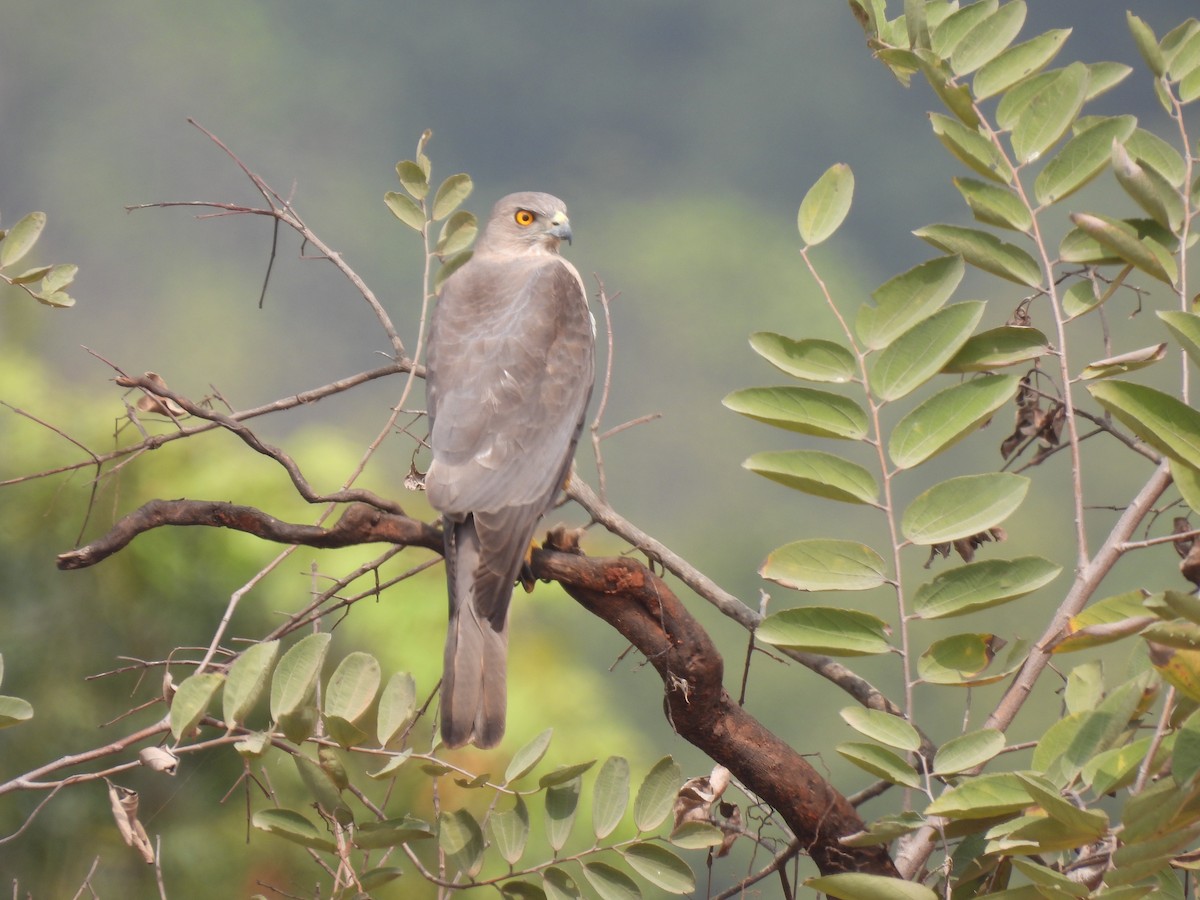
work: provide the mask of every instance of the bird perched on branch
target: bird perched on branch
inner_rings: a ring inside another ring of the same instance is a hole
[[[471,742],[480,747],[494,746],[503,737],[506,711],[507,616],[512,593],[538,523],[568,478],[594,380],[594,326],[578,271],[559,254],[560,242],[572,240],[565,203],[549,194],[532,192],[507,195],[496,204],[468,262],[446,279],[433,314],[429,337],[426,378],[433,459],[424,481],[430,504],[442,514],[450,608],[441,699],[441,729],[444,742],[452,748]]]

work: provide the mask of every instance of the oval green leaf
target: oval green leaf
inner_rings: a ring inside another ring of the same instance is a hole
[[[621,757],[612,756],[605,761],[597,775],[593,795],[593,829],[597,838],[602,839],[608,836],[619,824],[628,806],[630,786],[630,771],[628,761]]]
[[[337,667],[327,683],[324,698],[325,715],[338,717],[355,724],[372,706],[381,682],[381,667],[374,655],[356,650],[347,655]]]
[[[392,212],[400,221],[419,232],[424,230],[426,222],[425,215],[421,207],[408,196],[395,191],[389,191],[384,194],[385,203]]]
[[[880,400],[887,402],[901,398],[928,381],[950,361],[967,340],[983,315],[985,305],[984,301],[969,301],[953,304],[938,311],[903,334],[880,354],[871,372],[871,389]]]
[[[897,716],[882,711],[869,709],[859,706],[852,706],[841,709],[839,714],[846,723],[860,733],[879,742],[907,752],[914,752],[920,748],[922,742],[920,734],[908,721]]]
[[[1119,116],[1103,119],[1072,137],[1039,173],[1034,183],[1034,193],[1039,203],[1049,205],[1070,195],[1091,181],[1109,164],[1114,141],[1123,142],[1132,135],[1136,127],[1136,118],[1132,116]]]
[[[445,281],[467,262],[473,255],[473,250],[465,250],[451,256],[446,257],[435,275],[433,286],[434,292],[438,293]]]
[[[854,356],[843,346],[835,342],[816,339],[797,340],[769,332],[756,332],[750,336],[750,344],[755,351],[774,366],[787,374],[810,381],[836,383],[850,382],[854,377],[857,369]]]
[[[377,718],[377,735],[381,747],[384,747],[409,724],[415,713],[415,683],[410,673],[398,672],[391,676],[380,697]]]
[[[637,842],[623,849],[622,856],[633,870],[657,887],[672,894],[688,894],[694,891],[696,887],[694,874],[686,862],[669,849],[659,844],[644,842]]]
[[[937,900],[938,896],[933,890],[921,884],[890,877],[860,873],[842,873],[811,878],[804,882],[807,887],[840,900]]]
[[[996,729],[987,728],[958,736],[948,741],[938,749],[933,762],[934,775],[946,776],[960,773],[984,764],[1000,753],[1006,746],[1004,734]]]
[[[0,696],[0,728],[8,727],[31,719],[34,714],[33,706],[25,699],[8,696]]]
[[[1121,143],[1114,143],[1111,148],[1113,169],[1118,181],[1129,196],[1161,226],[1176,233],[1185,214],[1183,199],[1179,191],[1160,174],[1151,167],[1144,167],[1134,160],[1126,148]]]
[[[899,784],[914,788],[921,788],[921,778],[913,767],[901,757],[887,748],[864,742],[844,742],[836,746],[837,753],[864,771],[895,784]]]
[[[1027,9],[1023,0],[1012,0],[973,26],[957,43],[950,58],[951,67],[957,75],[966,75],[996,58],[1017,36],[1025,20]]]
[[[252,820],[254,827],[297,844],[326,852],[333,853],[337,852],[337,846],[328,836],[328,831],[323,827],[319,829],[301,814],[290,809],[268,808],[253,813]]]
[[[977,220],[983,223],[1027,233],[1032,227],[1032,215],[1020,197],[1008,187],[991,184],[965,177],[955,177],[953,181]]]
[[[583,896],[575,882],[565,871],[556,867],[548,867],[542,874],[542,884],[548,900],[578,900]]]
[[[1053,60],[1071,33],[1071,29],[1053,29],[1025,42],[1008,48],[984,65],[976,72],[972,84],[973,91],[977,100],[989,99],[1041,70]]]
[[[602,862],[595,862],[583,865],[584,876],[602,900],[640,900],[642,895],[635,882],[628,876],[614,867]]]
[[[864,305],[860,308],[855,325],[860,340],[870,348],[878,350],[888,346],[892,341],[940,308],[950,297],[964,276],[965,268],[962,258],[958,256],[943,256],[925,262],[890,279],[873,292],[874,306]]]
[[[1015,772],[982,775],[965,781],[961,785],[949,789],[933,801],[926,810],[926,815],[940,815],[952,819],[982,819],[1017,812],[1032,804],[1033,800],[1025,784]]]
[[[742,415],[785,429],[815,436],[860,440],[867,435],[868,423],[866,414],[860,406],[852,400],[833,393],[808,388],[785,386],[742,389],[729,394],[722,402],[726,407]]]
[[[1087,96],[1088,70],[1084,64],[1076,62],[1055,73],[1054,77],[1031,97],[1020,114],[1012,131],[1011,140],[1013,151],[1019,162],[1023,164],[1037,159],[1064,135],[1074,120]]]
[[[272,677],[270,707],[272,719],[279,721],[283,716],[295,714],[314,697],[317,682],[331,638],[328,632],[320,632],[303,637],[283,655]]]
[[[483,861],[485,846],[483,833],[476,819],[465,808],[451,813],[442,813],[439,817],[438,840],[439,849],[445,854],[449,872],[460,872],[472,878],[479,871]]]
[[[879,492],[878,485],[873,475],[865,468],[835,455],[820,451],[794,450],[790,451],[768,451],[755,454],[742,463],[744,468],[777,482],[808,494],[849,503],[875,505]]]
[[[1049,341],[1041,331],[1030,327],[1005,325],[972,335],[949,362],[942,369],[946,373],[982,372],[1027,362],[1040,357],[1048,351]]]
[[[27,214],[8,230],[0,242],[0,270],[20,261],[32,248],[39,238],[47,222],[47,215],[43,212],[38,211]]]
[[[432,217],[434,221],[439,221],[454,212],[463,201],[469,196],[473,189],[473,183],[469,175],[461,173],[450,176],[440,185],[435,195],[432,207]]]
[[[807,591],[840,590],[868,590],[884,583],[886,566],[881,556],[866,545],[852,541],[829,539],[809,539],[792,542],[777,549],[769,555],[758,571],[762,577],[793,589]]]
[[[1200,315],[1195,313],[1176,310],[1157,311],[1156,315],[1160,318],[1194,364],[1200,367]]]
[[[894,464],[901,469],[911,468],[953,445],[972,433],[1015,395],[1020,379],[1014,375],[985,375],[945,389],[928,398],[899,421],[893,429],[889,439],[888,452]]]
[[[406,815],[399,819],[390,819],[376,822],[366,821],[355,827],[354,844],[358,849],[379,849],[396,846],[415,840],[429,839],[435,836],[428,823],[410,816]]]
[[[545,829],[548,842],[555,853],[560,851],[569,837],[577,810],[582,780],[577,776],[570,780],[547,788],[545,796]]]
[[[277,640],[255,644],[245,650],[228,669],[223,695],[223,715],[227,728],[231,730],[242,725],[266,689],[272,669],[278,655],[281,643]]]
[[[468,211],[460,210],[451,215],[444,224],[438,238],[435,249],[439,256],[446,257],[453,256],[469,248],[477,235],[478,227],[476,216]]]
[[[1127,10],[1127,25],[1138,49],[1147,65],[1156,77],[1162,77],[1165,73],[1166,69],[1163,55],[1153,31],[1142,19]]]
[[[968,227],[942,224],[934,224],[915,230],[915,235],[942,250],[962,256],[965,261],[982,270],[1022,285],[1036,287],[1040,285],[1042,280],[1040,267],[1031,255],[1021,248],[1001,240],[991,233]]]
[[[1029,556],[1011,560],[988,560],[973,562],[943,572],[919,587],[913,600],[913,614],[920,618],[931,619],[960,615],[1009,602],[1024,596],[1048,584],[1061,572],[1062,567],[1041,557]]]
[[[671,812],[679,789],[684,780],[679,766],[671,756],[666,756],[654,765],[640,785],[635,798],[633,812],[635,824],[639,832],[647,832],[659,826]]]
[[[802,239],[807,246],[820,244],[833,234],[844,220],[850,209],[853,197],[854,179],[851,169],[843,163],[838,163],[826,170],[804,197],[798,213],[798,227]]]
[[[1143,385],[1117,381],[1107,381],[1091,385],[1088,389],[1096,400],[1143,440],[1170,457],[1200,470],[1200,413],[1171,395]]]
[[[1168,142],[1154,133],[1138,127],[1129,138],[1124,141],[1126,149],[1140,164],[1151,167],[1168,181],[1173,187],[1180,188],[1186,180],[1187,168],[1185,161],[1178,151]]]
[[[887,624],[877,617],[855,610],[826,607],[803,607],[784,611],[768,616],[755,631],[756,638],[768,644],[812,652],[840,656],[872,655],[889,652],[891,648],[886,639]]]
[[[1031,483],[1028,478],[1007,473],[989,473],[949,479],[925,491],[910,504],[903,514],[901,526],[904,537],[916,544],[932,544],[948,542],[985,531],[1006,519],[1022,502]]]
[[[493,811],[488,821],[488,827],[491,834],[493,845],[504,860],[511,866],[516,865],[523,855],[530,831],[529,814],[523,799],[518,793],[515,798],[515,803],[513,809]]]
[[[951,154],[970,169],[984,177],[1002,184],[1010,184],[1014,175],[1002,154],[989,140],[976,130],[968,127],[957,120],[941,114],[930,114],[930,121],[935,135]]]
[[[1093,362],[1086,366],[1082,371],[1080,377],[1087,380],[1117,376],[1153,365],[1165,358],[1167,347],[1166,342]]]
[[[1070,216],[1073,223],[1106,251],[1157,279],[1173,286],[1179,275],[1173,259],[1163,246],[1148,236],[1140,236],[1131,224],[1104,216],[1075,213]]]
[[[708,822],[694,821],[686,821],[670,833],[669,840],[676,846],[686,849],[702,849],[723,845],[725,838],[725,833],[719,827]]]
[[[546,788],[564,784],[577,778],[576,777],[589,770],[595,763],[595,759],[583,762],[559,767],[539,778],[539,787]]]
[[[931,49],[936,56],[945,58],[952,55],[958,45],[972,30],[996,11],[998,7],[998,0],[982,0],[954,10],[941,21],[931,32]]]
[[[180,683],[171,701],[170,714],[170,724],[172,733],[176,741],[192,731],[207,712],[209,706],[213,698],[225,680],[225,676],[217,673],[201,673],[190,676]]]
[[[519,750],[511,760],[505,774],[504,783],[508,785],[528,774],[542,759],[547,751],[553,735],[553,728],[548,728],[538,735]]]
[[[918,658],[917,671],[922,681],[933,684],[965,686],[996,680],[993,675],[983,675],[1005,643],[993,633],[953,635],[934,642]]]

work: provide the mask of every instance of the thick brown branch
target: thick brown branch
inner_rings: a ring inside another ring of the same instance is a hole
[[[57,564],[60,569],[78,569],[94,565],[122,549],[141,533],[163,526],[203,526],[229,528],[275,542],[324,548],[334,548],[376,542],[420,546],[440,552],[442,547],[441,531],[434,526],[399,514],[384,512],[366,503],[356,503],[349,506],[335,525],[329,528],[283,522],[255,508],[223,502],[179,499],[175,500],[152,500],[117,522],[107,534],[83,547],[58,555]]]
[[[570,553],[544,549],[534,552],[532,569],[536,577],[557,580],[578,603],[612,626],[637,647],[658,672],[665,687],[665,713],[676,732],[731,771],[745,787],[771,805],[783,817],[822,873],[866,872],[893,876],[897,873],[885,850],[879,847],[855,848],[843,846],[838,839],[861,830],[864,824],[846,798],[829,784],[797,751],[777,737],[731,698],[723,686],[723,661],[711,639],[664,582],[638,561],[623,558],[591,559]]]

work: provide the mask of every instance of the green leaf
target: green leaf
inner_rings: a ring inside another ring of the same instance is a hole
[[[1127,150],[1140,164],[1152,168],[1166,179],[1173,187],[1180,188],[1186,180],[1187,169],[1183,158],[1173,146],[1154,133],[1138,127],[1130,137],[1123,141]]]
[[[597,838],[602,839],[608,836],[619,824],[629,803],[630,775],[628,760],[614,756],[606,760],[599,771],[594,785],[593,806],[593,829]]]
[[[476,216],[468,211],[461,210],[454,213],[447,219],[440,232],[435,248],[437,254],[443,258],[453,256],[469,248],[477,235],[478,227]]]
[[[1010,132],[1032,99],[1061,73],[1062,69],[1057,69],[1036,74],[1017,83],[1005,92],[996,109],[996,122],[1000,129]]]
[[[985,531],[1003,521],[1019,506],[1028,490],[1030,482],[1028,478],[1007,473],[989,473],[979,475],[955,477],[934,486],[917,497],[904,512],[901,524],[903,535],[914,544],[934,544],[952,541]]]
[[[933,767],[934,775],[945,776],[961,773],[984,764],[1000,753],[1006,745],[1004,733],[990,727],[958,736],[948,741],[940,747],[934,758]]]
[[[915,50],[912,55],[919,69],[939,99],[966,127],[974,129],[979,127],[981,123],[968,87],[964,84],[958,83],[947,61],[928,50]]]
[[[40,303],[44,305],[56,308],[68,308],[75,305],[75,299],[60,291],[48,292],[38,290],[32,296]]]
[[[433,286],[435,294],[440,292],[441,288],[445,281],[467,262],[473,255],[473,250],[464,250],[452,256],[446,257],[435,275]]]
[[[1172,479],[1183,500],[1193,512],[1200,512],[1200,472],[1175,460],[1170,460],[1170,466]]]
[[[886,579],[886,565],[880,555],[866,545],[854,541],[827,539],[809,539],[789,543],[773,551],[758,570],[761,576],[789,588],[805,591],[846,590],[867,590],[883,584]]]
[[[742,463],[743,467],[779,483],[808,494],[849,503],[873,505],[877,502],[879,488],[874,476],[865,468],[835,455],[819,451],[793,450],[789,451],[768,451],[755,454]]]
[[[948,306],[933,314],[900,336],[879,355],[871,374],[871,389],[880,400],[887,402],[901,398],[929,380],[951,360],[969,337],[983,315],[985,305],[984,301],[966,301]]]
[[[1093,180],[1110,163],[1113,141],[1124,142],[1135,132],[1136,118],[1132,116],[1116,116],[1101,119],[1090,127],[1073,136],[1047,164],[1034,181],[1034,192],[1039,204],[1048,205],[1063,199]]]
[[[953,635],[933,642],[918,659],[917,668],[919,676],[925,683],[964,687],[994,683],[1007,676],[1023,663],[1028,646],[1028,642],[1020,641],[1011,646],[1000,671],[987,672],[997,653],[1006,645],[1005,641],[990,633]]]
[[[859,337],[870,349],[881,349],[937,310],[948,300],[963,278],[965,270],[962,258],[955,255],[932,259],[888,280],[873,293],[876,306],[865,305],[860,308],[855,325]]]
[[[539,787],[546,788],[560,785],[573,780],[579,775],[589,770],[595,763],[595,759],[573,765],[561,766],[539,778]]]
[[[635,798],[633,812],[635,824],[639,832],[647,832],[659,826],[672,811],[678,791],[684,780],[679,766],[671,756],[666,756],[654,765],[640,785]]]
[[[5,728],[30,719],[35,715],[32,705],[24,699],[8,696],[0,696],[0,728]]]
[[[9,281],[13,284],[30,284],[39,280],[49,273],[52,266],[46,265],[35,267],[24,271],[17,275],[9,277]]]
[[[584,876],[602,900],[640,900],[641,894],[636,884],[631,878],[612,866],[602,862],[596,862],[583,865]]]
[[[893,429],[889,439],[888,452],[894,464],[901,469],[911,468],[953,445],[975,431],[1014,396],[1019,386],[1019,378],[1014,375],[985,375],[942,390],[927,399],[900,420]]]
[[[339,817],[348,816],[350,812],[341,798],[341,792],[328,773],[315,761],[300,753],[292,754],[292,759],[300,777],[309,793],[327,815],[335,815]]]
[[[1200,366],[1200,315],[1195,313],[1176,310],[1163,310],[1155,312],[1179,343],[1182,348],[1195,365]]]
[[[1049,349],[1049,341],[1043,333],[1031,327],[1005,325],[971,336],[952,359],[943,368],[943,372],[952,373],[983,372],[1027,362],[1045,355]]]
[[[750,344],[755,351],[778,369],[790,375],[810,381],[840,383],[849,382],[854,378],[857,368],[854,356],[843,346],[831,341],[815,339],[796,340],[770,332],[756,332],[750,336]]]
[[[520,779],[530,772],[543,758],[552,739],[553,729],[549,727],[525,745],[513,756],[505,773],[504,784],[508,785]]]
[[[523,855],[530,831],[529,814],[523,799],[517,794],[513,808],[509,810],[494,810],[488,820],[488,826],[492,836],[493,845],[502,858],[511,866],[516,865]]]
[[[556,854],[561,850],[569,836],[575,817],[582,784],[581,778],[577,776],[569,781],[549,787],[545,795],[545,828],[548,842]]]
[[[49,295],[61,292],[65,288],[72,284],[78,272],[78,266],[73,264],[58,264],[50,267],[43,279],[39,290],[44,294]]]
[[[1144,591],[1136,590],[1095,601],[1075,616],[1071,617],[1064,628],[1064,636],[1053,648],[1054,653],[1070,652],[1109,643],[1129,635],[1111,627],[1120,623],[1147,617],[1147,611],[1143,603],[1147,595]],[[1134,628],[1134,633],[1144,626],[1144,622]]]
[[[918,883],[889,877],[862,873],[841,873],[808,879],[803,883],[813,890],[841,900],[938,900],[938,896],[933,890]]]
[[[1061,304],[1064,315],[1070,320],[1086,314],[1099,307],[1103,301],[1108,299],[1110,293],[1107,289],[1103,294],[1098,293],[1094,284],[1088,279],[1082,279],[1071,285],[1061,296]],[[1075,234],[1082,234],[1076,229]]]
[[[227,728],[231,730],[242,725],[265,691],[273,666],[278,656],[280,645],[278,639],[255,644],[245,650],[228,670],[223,695],[223,716]]]
[[[977,220],[992,225],[1027,233],[1032,227],[1032,216],[1025,204],[1017,194],[1009,188],[964,177],[954,177],[953,181]]]
[[[980,775],[946,791],[932,802],[925,811],[926,815],[938,815],[953,819],[981,819],[1018,812],[1034,802],[1027,787],[1016,772],[1001,773]]]
[[[1160,46],[1163,52],[1169,75],[1172,80],[1181,80],[1200,67],[1200,24],[1194,19],[1189,19],[1165,36]]]
[[[877,617],[855,610],[827,607],[803,607],[781,611],[769,616],[761,623],[755,633],[757,639],[767,644],[811,652],[840,656],[874,655],[889,652],[891,648],[886,639],[886,623]]]
[[[901,757],[889,749],[865,742],[843,742],[835,748],[840,755],[864,771],[895,784],[899,784],[914,788],[920,788],[922,784],[920,777],[914,768]]]
[[[546,892],[540,887],[528,882],[513,879],[503,882],[499,887],[501,897],[507,900],[547,900]]]
[[[942,114],[932,113],[929,118],[935,135],[951,154],[970,169],[984,177],[1002,184],[1012,183],[1013,175],[1012,170],[1002,154],[989,140],[973,128],[969,128],[958,121]]]
[[[913,615],[926,619],[941,618],[964,614],[1015,600],[1044,586],[1056,578],[1061,571],[1061,566],[1037,556],[1029,556],[1011,560],[988,560],[972,562],[941,573],[918,589],[913,601]]]
[[[1180,192],[1152,167],[1143,167],[1135,161],[1122,144],[1114,143],[1111,149],[1114,173],[1127,194],[1161,226],[1173,232],[1177,231],[1185,213],[1183,202]]]
[[[1155,77],[1162,77],[1166,71],[1165,62],[1157,40],[1151,28],[1140,18],[1127,10],[1127,24],[1139,52]]]
[[[798,212],[798,226],[801,238],[808,247],[820,244],[831,236],[843,222],[850,209],[853,197],[854,179],[851,169],[843,163],[838,163],[828,169],[805,195]]]
[[[1002,241],[991,233],[968,227],[942,224],[934,224],[915,230],[913,234],[945,252],[960,255],[968,263],[982,270],[1022,285],[1036,287],[1042,283],[1041,269],[1029,253],[1015,245]]]
[[[272,678],[270,704],[271,718],[278,722],[284,715],[293,715],[312,701],[320,672],[331,638],[328,632],[319,632],[302,638],[284,654],[275,670]]]
[[[867,435],[868,423],[866,414],[860,406],[852,400],[829,392],[793,386],[742,389],[729,394],[722,402],[726,407],[747,417],[789,430],[810,435],[855,440],[860,440]]]
[[[392,212],[400,221],[419,232],[424,230],[426,223],[425,214],[419,205],[408,196],[394,191],[389,191],[384,194],[385,203]]]
[[[1110,377],[1123,374],[1150,366],[1165,358],[1167,346],[1166,342],[1093,362],[1083,369],[1080,377],[1086,380]]]
[[[428,177],[426,171],[414,161],[406,160],[397,163],[396,170],[400,181],[405,190],[418,201],[422,200],[427,196],[429,188]]]
[[[429,839],[435,836],[428,823],[405,814],[403,818],[373,822],[369,821],[359,824],[355,829],[354,844],[360,849],[378,849],[397,846],[416,840]]]
[[[377,659],[369,653],[356,651],[347,655],[337,667],[327,683],[324,698],[325,715],[339,717],[353,724],[358,722],[370,708],[375,699],[381,680],[381,668]]]
[[[1182,784],[1189,782],[1200,770],[1200,710],[1196,710],[1187,717],[1179,728],[1172,760],[1172,774],[1176,781]]]
[[[669,849],[661,845],[647,842],[636,842],[622,850],[622,856],[632,869],[657,887],[672,894],[688,894],[694,891],[696,887],[694,874],[686,862]]]
[[[1020,0],[1012,0],[973,26],[955,46],[950,58],[950,65],[957,75],[969,74],[998,56],[1015,39],[1024,23],[1027,11],[1025,3]]]
[[[725,838],[725,833],[717,826],[709,822],[693,821],[686,821],[671,832],[669,839],[671,843],[683,849],[703,849],[723,845]]]
[[[907,752],[914,752],[920,748],[922,741],[919,733],[909,722],[902,718],[882,711],[869,709],[859,706],[850,706],[842,709],[839,714],[846,723],[860,733],[876,741]]]
[[[549,867],[542,872],[543,882],[543,887],[549,900],[579,900],[583,896],[572,878],[564,870],[554,867]]]
[[[1200,468],[1200,413],[1171,395],[1143,385],[1117,381],[1107,381],[1088,386],[1094,398],[1143,440],[1168,456],[1196,468]]]
[[[180,683],[171,701],[170,714],[171,732],[177,742],[192,731],[207,712],[210,703],[225,680],[225,676],[217,673],[199,673],[190,676]]]
[[[442,813],[439,817],[438,842],[439,848],[445,855],[449,872],[460,872],[469,877],[476,875],[483,864],[485,845],[482,831],[478,823],[468,810],[462,809],[452,813]]]
[[[381,748],[385,746],[410,723],[415,713],[415,683],[410,673],[398,672],[391,676],[380,697],[377,718],[377,735]]]
[[[1095,796],[1099,797],[1129,785],[1135,780],[1151,749],[1151,743],[1156,740],[1151,736],[1147,737],[1103,751],[1087,761],[1081,771],[1081,777],[1084,783],[1090,786]],[[1160,756],[1164,755],[1164,748],[1160,745]]]
[[[1037,159],[1066,133],[1086,99],[1089,69],[1081,63],[1073,63],[1060,71],[1028,101],[1017,120],[1011,136],[1013,151],[1019,162],[1023,164]]]
[[[254,827],[297,844],[326,852],[333,853],[337,851],[336,845],[328,836],[328,831],[324,827],[320,829],[298,812],[289,809],[269,808],[255,812],[251,820]]]
[[[978,25],[996,12],[998,5],[997,0],[981,0],[956,10],[946,17],[931,33],[931,49],[936,56],[945,58],[952,55],[960,42]]]
[[[18,221],[4,236],[0,244],[0,270],[18,262],[31,250],[39,238],[46,224],[47,218],[45,212],[31,212]]]
[[[432,220],[440,221],[455,211],[473,190],[473,183],[469,175],[460,173],[448,177],[438,188],[432,206]]]
[[[980,68],[975,74],[972,85],[976,99],[982,101],[1003,92],[1015,84],[1043,69],[1058,54],[1072,29],[1056,29],[1044,33],[1030,40],[1008,48]]]
[[[1134,227],[1128,223],[1100,215],[1074,213],[1069,217],[1076,226],[1093,239],[1105,250],[1152,276],[1173,286],[1178,276],[1176,264],[1164,247],[1150,237],[1140,237]]]

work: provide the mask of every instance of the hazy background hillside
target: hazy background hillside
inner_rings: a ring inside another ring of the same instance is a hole
[[[844,230],[817,255],[836,293],[858,301],[889,276],[934,254],[908,232],[932,221],[966,222],[967,212],[945,177],[951,164],[922,115],[935,104],[922,84],[906,90],[873,60],[844,2],[609,0],[605,3],[246,0],[186,4],[10,0],[0,12],[0,222],[8,226],[30,209],[46,210],[50,224],[35,257],[80,264],[73,311],[48,311],[13,293],[0,295],[0,399],[36,412],[49,406],[72,433],[103,448],[122,409],[108,369],[80,348],[84,345],[130,372],[157,371],[179,391],[198,398],[215,387],[237,407],[253,406],[377,365],[387,345],[365,305],[325,262],[299,260],[297,241],[284,234],[263,310],[256,306],[272,238],[265,219],[195,219],[184,210],[123,211],[126,205],[163,200],[257,201],[252,187],[224,154],[184,120],[191,116],[220,137],[366,279],[387,306],[411,350],[417,341],[420,247],[381,201],[424,128],[431,129],[435,179],[467,170],[477,185],[467,205],[483,218],[496,198],[515,189],[547,190],[568,201],[576,236],[569,258],[616,293],[616,365],[608,425],[655,411],[663,418],[617,437],[604,448],[611,500],[620,511],[753,604],[762,585],[754,572],[767,552],[788,539],[836,529],[838,511],[791,494],[739,469],[744,457],[783,439],[722,409],[720,399],[733,388],[778,380],[745,342],[755,329],[821,336],[834,330],[796,252],[795,214],[804,191],[832,162],[848,162],[857,174],[856,204]],[[156,535],[139,571],[58,574],[52,557],[75,540],[89,488],[82,477],[56,495],[23,489],[0,495],[0,573],[13,588],[0,616],[7,693],[26,695],[41,710],[87,702],[39,695],[40,665],[78,677],[112,667],[114,656],[209,635],[226,597],[276,552],[246,539]],[[622,699],[644,732],[601,752],[626,752],[646,765],[667,751],[704,766],[668,733],[652,675],[628,664],[606,675],[622,644],[580,610],[536,595],[518,614],[534,637],[528,665],[568,666],[549,655],[556,645],[580,668],[580,690]],[[1124,24],[1124,6],[1081,0],[1031,0],[1026,34],[1066,25],[1076,28],[1062,59],[1126,61],[1138,72],[1095,109],[1120,108],[1160,131],[1164,122]],[[148,497],[188,495],[241,500],[275,475],[269,467],[232,472],[246,453],[228,439],[174,455],[105,494],[87,535]],[[261,425],[274,441],[303,429],[311,467],[334,483],[342,471],[319,452],[336,442],[349,461],[374,434],[401,390],[398,380]],[[841,699],[798,670],[764,692],[773,724],[798,743],[835,722]],[[438,575],[429,582],[428,602],[396,639],[393,661],[437,678],[427,647],[440,643]],[[0,847],[0,875],[75,889],[83,872],[54,873],[53,859],[31,860],[27,843]],[[29,429],[0,414],[1,479],[42,465],[28,454]],[[1128,5],[1161,32],[1196,10],[1186,0],[1132,0]],[[409,452],[396,441],[393,471],[376,462],[371,486],[400,495]],[[78,744],[36,758],[95,744],[94,724],[110,715],[77,708]],[[947,463],[980,469],[996,464],[1000,430],[975,445],[986,461]],[[732,671],[739,670],[745,635],[719,626]],[[1015,303],[1020,293],[980,280],[969,291]],[[54,627],[65,650],[53,661],[36,644]],[[105,814],[99,793],[74,813],[88,822]],[[0,736],[0,777],[11,774],[4,742],[23,740],[16,730]],[[2,832],[19,826],[22,811],[0,806]],[[519,724],[513,746],[546,726],[533,719]],[[57,516],[71,519],[51,539],[42,532]],[[806,697],[829,697],[816,720]],[[1059,539],[1028,532],[1026,548]],[[240,819],[230,811],[231,841],[240,841]],[[254,613],[268,622],[274,605],[263,600]],[[88,634],[69,633],[74,609]],[[886,679],[887,660],[865,669]],[[616,547],[595,536],[592,553]]]

